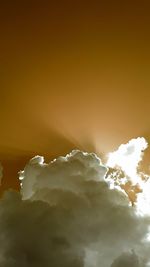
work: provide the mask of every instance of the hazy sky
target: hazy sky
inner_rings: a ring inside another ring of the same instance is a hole
[[[75,148],[96,152],[100,155],[117,148],[120,144],[134,137],[143,136],[150,140],[149,102],[150,96],[150,35],[149,31],[150,25],[150,10],[149,1],[79,1],[2,1],[0,9],[0,65],[0,120],[1,124],[0,137],[0,160],[4,167],[4,175],[5,179],[1,188],[13,187],[17,188],[17,171],[23,168],[27,160],[37,154],[42,154],[49,160],[59,155],[65,154]]]

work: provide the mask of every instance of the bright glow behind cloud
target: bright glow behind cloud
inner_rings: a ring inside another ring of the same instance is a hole
[[[143,137],[138,137],[140,138],[130,140],[127,144],[122,144],[117,150],[113,152],[108,155],[108,160],[106,165],[109,167],[115,168],[120,167],[123,172],[128,176],[129,176],[132,181],[133,184],[140,183],[141,183],[141,179],[139,176],[137,169],[140,162],[142,160],[143,152],[148,146],[147,142],[146,141]]]
[[[109,154],[108,157],[107,166],[115,169],[114,172],[114,179],[117,175],[117,168],[121,169],[124,173],[124,177],[121,177],[118,183],[121,187],[122,184],[126,185],[129,181],[131,184],[130,186],[134,191],[135,187],[133,186],[138,186],[139,190],[139,191],[136,195],[135,191],[136,199],[135,203],[137,210],[137,212],[141,214],[142,215],[150,215],[150,177],[146,174],[139,171],[138,172],[139,163],[141,162],[143,155],[144,150],[148,147],[148,143],[146,141],[143,137],[138,137],[138,138],[130,140],[127,144],[123,144],[115,151]],[[111,180],[112,184],[113,184],[114,180]],[[124,186],[125,189],[128,186]],[[110,176],[111,176],[112,179],[112,173]]]

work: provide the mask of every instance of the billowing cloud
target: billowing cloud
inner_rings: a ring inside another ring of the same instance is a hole
[[[37,156],[30,160],[25,167],[20,173],[21,187],[21,192],[7,191],[4,195],[0,202],[0,266],[5,267],[49,267],[114,267],[147,267],[150,260],[149,252],[150,246],[148,237],[150,220],[149,214],[144,215],[139,213],[136,204],[132,206],[125,190],[118,186],[111,188],[111,178],[108,179],[109,167],[102,164],[101,160],[93,153],[87,153],[76,150],[64,157],[59,157],[48,164],[44,162],[44,157]]]

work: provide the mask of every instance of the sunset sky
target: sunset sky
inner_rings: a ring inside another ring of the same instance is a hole
[[[144,136],[149,142],[150,138],[150,120],[149,116],[150,86],[150,7],[149,1],[66,1],[7,1],[1,2],[0,13],[0,98],[0,121],[1,125],[0,136],[0,160],[4,168],[4,178],[2,182],[1,191],[9,187],[18,188],[17,172],[22,169],[28,160],[35,155],[43,155],[47,161],[69,152],[76,147],[86,151],[94,151],[100,156],[114,150],[122,143],[126,142],[130,139],[139,136]]]

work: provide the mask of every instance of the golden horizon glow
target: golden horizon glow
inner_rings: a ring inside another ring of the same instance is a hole
[[[143,136],[149,141],[150,137],[149,102],[150,97],[149,58],[150,51],[149,28],[150,19],[147,5],[143,2],[135,5],[128,1],[123,3],[110,1],[106,3],[97,0],[95,3],[78,1],[61,1],[57,4],[49,1],[43,3],[30,1],[30,5],[18,1],[9,5],[3,1],[0,18],[2,27],[1,36],[1,85],[0,97],[1,101],[0,114],[1,127],[0,136],[0,159],[4,166],[4,174],[5,178],[2,182],[2,190],[11,187],[18,190],[17,171],[22,168],[27,160],[37,154],[41,154],[48,158],[53,158],[66,153],[76,148],[87,151],[94,151],[101,157],[110,151],[116,150],[119,145],[126,142],[134,137]],[[149,149],[145,154],[146,162],[149,157]]]

